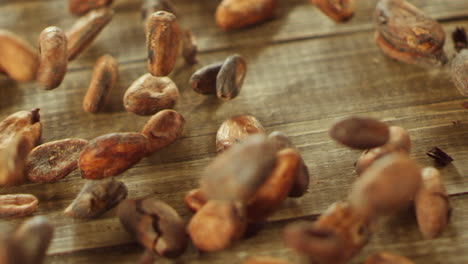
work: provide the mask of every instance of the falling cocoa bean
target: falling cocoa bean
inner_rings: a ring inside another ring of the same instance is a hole
[[[349,20],[353,17],[355,10],[355,0],[311,0],[311,2],[321,10],[325,14],[336,22],[344,22]]]
[[[224,62],[217,62],[219,63],[214,63],[203,67],[196,71],[190,78],[189,83],[193,90],[198,93],[207,95],[212,94],[216,94],[216,82],[217,76]]]
[[[247,69],[247,65],[245,59],[241,56],[237,54],[228,57],[225,61],[223,65],[218,73],[216,83],[216,91],[217,97],[223,100],[231,100],[238,96],[242,87],[246,75]]]
[[[222,152],[228,149],[233,145],[241,141],[250,135],[255,134],[264,134],[265,130],[263,126],[258,119],[253,116],[249,115],[238,115],[230,118],[224,121],[219,128],[217,132],[216,139],[216,146],[218,153]]]
[[[329,130],[329,134],[333,139],[342,144],[351,148],[360,149],[367,149],[377,147],[385,144],[389,138],[389,127],[384,123],[378,120],[367,117],[351,116],[337,119]]]
[[[177,112],[173,110],[163,110],[152,116],[147,122],[142,130],[142,134],[148,138],[149,144],[149,150],[148,155],[149,155],[166,146],[172,143],[183,135],[185,120],[182,115]]]
[[[93,9],[96,9],[102,7],[109,6],[112,4],[113,0],[68,0],[68,4],[69,12],[75,15],[82,15]]]
[[[35,212],[38,206],[38,200],[35,196],[28,194],[8,194],[4,195],[0,195],[0,218],[18,218],[28,216]]]
[[[271,19],[277,6],[277,0],[245,0],[241,1],[233,0],[223,0],[217,8],[215,16],[216,22],[219,27],[225,31],[238,29],[257,24]]]
[[[37,76],[37,79],[44,89],[49,90],[56,88],[61,84],[67,71],[68,53],[67,39],[62,29],[57,27],[48,27],[41,32],[38,43],[40,55],[40,65]]]
[[[201,190],[202,189],[195,189],[190,191],[186,194],[184,198],[184,202],[187,208],[195,212],[201,209],[207,202],[207,200]]]

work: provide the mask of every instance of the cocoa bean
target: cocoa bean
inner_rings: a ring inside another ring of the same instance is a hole
[[[216,94],[216,82],[217,76],[224,62],[217,62],[219,63],[214,63],[203,67],[196,71],[190,78],[189,83],[193,90],[198,93],[207,95],[210,94]]]
[[[196,40],[191,30],[183,30],[182,33],[182,54],[187,64],[192,65],[197,64],[198,62],[197,56],[198,52],[198,48]]]
[[[28,194],[8,194],[4,195],[0,195],[0,218],[18,218],[28,216],[35,212],[38,206],[38,200],[35,196]]]
[[[113,0],[69,0],[68,3],[69,12],[75,15],[82,15],[93,9],[96,9],[102,7],[109,6],[112,4]]]
[[[142,134],[148,138],[149,144],[149,150],[148,155],[149,155],[166,146],[172,143],[183,135],[185,120],[182,115],[173,110],[163,110],[152,116],[147,122],[142,130]]]
[[[325,14],[336,22],[344,22],[349,20],[353,17],[355,10],[355,0],[311,0],[311,2],[321,10]]]
[[[195,212],[199,210],[207,203],[207,198],[206,200],[205,196],[200,189],[195,189],[190,191],[186,194],[184,198],[184,202],[187,208]]]
[[[49,90],[56,88],[61,84],[67,71],[68,55],[68,41],[62,29],[57,27],[48,27],[41,32],[38,43],[40,54],[40,65],[37,76],[37,79],[44,89]]]
[[[253,116],[249,115],[238,115],[240,116],[235,116],[228,119],[223,122],[217,132],[216,139],[216,146],[218,153],[222,152],[231,147],[235,144],[241,141],[250,135],[255,134],[264,134],[265,130],[263,126],[258,119]]]
[[[217,8],[215,16],[216,22],[220,28],[226,31],[238,29],[257,24],[271,19],[277,6],[277,0],[245,0],[241,1],[233,0],[223,0]]]
[[[378,120],[372,118],[355,116],[346,117],[337,119],[329,130],[329,135],[338,142],[351,148],[360,149],[367,149],[377,147],[385,144],[389,138],[389,129],[386,124]]]
[[[216,83],[216,91],[217,97],[223,100],[231,100],[238,96],[243,84],[247,70],[247,65],[245,59],[241,56],[237,54],[228,57],[225,61],[223,65],[218,73]]]

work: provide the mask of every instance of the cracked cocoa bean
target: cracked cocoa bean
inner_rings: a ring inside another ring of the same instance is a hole
[[[47,28],[42,31],[39,37],[38,43],[40,55],[40,65],[37,76],[37,81],[41,84],[44,89],[49,90],[56,88],[61,84],[67,71],[68,57],[68,42],[64,32],[61,28],[52,26]]]
[[[285,260],[271,257],[262,256],[260,257],[251,257],[243,262],[243,264],[289,264],[291,263]]]
[[[217,97],[223,100],[231,100],[238,96],[242,87],[247,71],[247,65],[245,59],[241,56],[237,54],[228,57],[225,61],[223,65],[218,73],[216,83],[216,93]]]
[[[182,55],[188,65],[193,65],[198,63],[197,55],[198,53],[198,48],[196,40],[191,30],[183,30],[182,33]]]
[[[375,254],[368,257],[364,263],[365,264],[414,264],[414,262],[405,257],[393,253],[387,252],[382,252]]]
[[[184,252],[188,244],[188,238],[185,229],[185,224],[181,218],[175,210],[164,202],[151,198],[136,200],[126,200],[119,205],[118,210],[118,214],[120,221],[123,226],[143,247],[156,253],[161,256],[173,258],[177,257]]]
[[[93,9],[96,9],[102,7],[109,6],[112,4],[113,0],[69,0],[68,3],[69,12],[75,15],[79,16],[84,14]]]
[[[253,134],[264,134],[265,130],[263,126],[258,119],[253,116],[249,115],[238,115],[230,118],[224,121],[219,128],[217,132],[216,139],[216,146],[218,153],[220,153],[228,149],[233,145],[241,141],[247,137]]]
[[[355,0],[311,0],[314,5],[318,7],[321,11],[336,22],[344,22],[349,20],[353,17],[355,10]]]
[[[195,212],[202,208],[207,202],[207,200],[201,190],[202,189],[196,189],[189,191],[184,197],[184,202],[187,208],[194,212]]]
[[[153,153],[162,148],[171,144],[183,135],[185,120],[182,115],[173,110],[163,110],[152,116],[147,122],[142,130],[142,134],[148,138],[149,144],[149,150],[148,155]]]
[[[350,116],[337,119],[329,130],[329,134],[333,139],[342,144],[351,148],[358,149],[367,149],[377,147],[385,144],[389,138],[389,127],[384,123],[378,120],[368,117]]]
[[[220,28],[226,31],[238,29],[257,24],[271,19],[277,6],[277,0],[246,0],[242,1],[230,0],[223,0],[217,8],[215,16],[216,22]]]
[[[28,216],[35,212],[38,206],[38,200],[35,196],[28,194],[8,194],[4,195],[0,195],[0,218],[18,218]]]
[[[216,82],[217,76],[224,62],[218,62],[203,67],[197,70],[190,78],[189,83],[193,90],[198,93],[207,95],[212,94],[216,94]]]

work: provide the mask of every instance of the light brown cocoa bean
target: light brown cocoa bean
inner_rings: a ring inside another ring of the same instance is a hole
[[[365,264],[414,264],[414,262],[405,257],[393,253],[387,252],[382,252],[375,254],[368,257],[364,263]]]
[[[40,65],[37,76],[37,81],[41,84],[44,89],[49,90],[56,88],[61,84],[67,71],[68,57],[68,48],[67,39],[62,29],[54,26],[46,28],[42,31],[39,37],[38,43],[40,55]]]
[[[155,76],[167,76],[172,72],[179,54],[179,48],[181,37],[181,31],[175,15],[171,13],[163,11],[159,11],[148,16],[146,27],[146,35],[148,55],[148,71]]]
[[[191,31],[187,29],[182,31],[182,55],[184,58],[187,64],[192,65],[197,64],[198,62],[197,56],[198,52],[198,48],[196,40],[192,32],[193,31]]]
[[[111,20],[114,14],[113,10],[109,8],[101,8],[99,9],[93,10],[88,13],[84,16],[79,19],[66,34],[68,41],[68,60],[71,61],[75,59],[82,52],[89,46],[103,29]]]
[[[168,77],[155,77],[148,73],[143,75],[134,82],[131,85],[124,94],[123,102],[125,107],[128,112],[132,112],[138,115],[152,115],[164,109],[169,109],[174,108],[179,97],[179,91],[175,83]]]
[[[38,200],[35,196],[28,194],[8,194],[4,195],[0,195],[0,218],[16,218],[28,216],[35,212],[38,206]]]
[[[184,198],[184,202],[187,208],[194,212],[195,212],[201,209],[207,202],[207,200],[201,190],[202,189],[195,189],[190,191],[186,194]]]
[[[224,121],[219,128],[217,132],[216,139],[216,146],[218,153],[220,153],[228,149],[233,145],[241,141],[250,135],[255,134],[264,134],[265,130],[263,126],[258,119],[253,116],[249,115],[238,115],[230,118]]]
[[[468,96],[468,78],[465,77],[468,75],[468,50],[466,49],[462,49],[456,56],[453,60],[451,66],[451,74],[452,80],[460,94],[464,96]]]
[[[83,108],[85,112],[95,113],[99,111],[103,106],[106,102],[110,94],[110,91],[115,87],[118,77],[118,65],[116,60],[112,56],[108,55],[103,55],[95,63],[91,79],[90,85],[87,91],[83,100]]]
[[[83,219],[94,218],[98,217],[116,206],[127,197],[127,188],[123,182],[114,180],[112,177],[108,179],[87,181],[86,183],[78,195],[69,206],[65,209],[64,214],[70,217]]]
[[[438,237],[442,232],[444,228],[448,225],[451,209],[448,196],[438,170],[431,167],[422,169],[422,178],[423,180],[421,186],[415,196],[415,209],[418,222],[419,228],[424,237],[430,239]]]
[[[43,144],[33,149],[27,157],[26,170],[26,176],[29,181],[43,183],[48,183],[55,182],[65,177],[77,168],[79,155],[82,149],[86,146],[88,142],[82,139],[64,139]]]
[[[351,148],[360,149],[367,149],[377,147],[385,144],[389,138],[389,127],[384,123],[378,120],[368,117],[350,116],[337,119],[329,130],[329,134],[333,139],[342,144]]]
[[[1,29],[0,32],[0,66],[8,76],[14,80],[24,82],[34,81],[36,78],[37,72],[39,65],[39,58],[37,52],[27,42],[17,35],[9,31]]]
[[[336,22],[344,22],[349,20],[353,17],[355,10],[355,0],[311,0],[311,2],[321,10],[325,14]]]
[[[185,120],[182,115],[177,112],[173,110],[163,110],[152,116],[147,122],[142,130],[142,134],[143,134],[148,138],[149,144],[149,155],[166,146],[172,143],[183,135]]]
[[[148,139],[143,135],[139,133],[134,133],[128,132],[126,133],[113,133],[100,136],[90,141],[80,154],[79,161],[79,169],[80,167],[82,177],[88,179],[101,179],[120,174],[137,163],[147,154],[148,148]]]
[[[210,200],[193,216],[188,225],[187,231],[191,238],[194,245],[200,250],[209,252],[218,251],[227,248],[243,236],[247,226],[243,204],[227,201]]]
[[[241,56],[237,54],[228,57],[225,61],[223,65],[218,73],[216,83],[216,91],[217,97],[223,100],[231,100],[238,96],[242,87],[247,71],[247,65],[245,59]]]
[[[75,15],[79,16],[84,14],[93,9],[96,9],[102,7],[109,6],[112,4],[113,0],[68,0],[68,6],[69,12]]]
[[[203,67],[197,70],[190,78],[189,83],[193,90],[198,93],[207,95],[212,94],[216,94],[216,84],[217,76],[220,70],[224,63],[225,62],[218,62]]]
[[[215,16],[216,22],[220,28],[226,31],[238,29],[257,24],[271,19],[277,6],[277,0],[245,0],[241,1],[233,0],[223,0],[217,8]]]
[[[260,256],[258,257],[251,257],[244,261],[243,264],[289,264],[291,263],[287,261],[282,259],[279,259],[271,257],[264,256]]]
[[[172,258],[178,257],[184,252],[188,244],[188,238],[185,229],[185,224],[179,215],[172,207],[161,201],[151,198],[136,200],[126,200],[119,205],[118,210],[118,215],[121,223],[126,230],[145,248],[154,252],[161,256]]]
[[[150,16],[152,14],[159,11],[165,11],[176,15],[177,13],[174,4],[169,0],[143,0],[142,8],[141,9],[141,14],[142,20],[144,23],[145,29],[146,31],[146,26],[147,20]]]

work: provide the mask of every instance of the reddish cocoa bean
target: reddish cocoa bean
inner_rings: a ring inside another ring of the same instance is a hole
[[[182,115],[173,110],[163,110],[151,117],[147,122],[142,130],[142,134],[143,134],[148,138],[149,144],[149,155],[166,146],[172,143],[183,135],[185,120]]]
[[[223,100],[231,100],[238,96],[242,87],[247,71],[247,64],[245,60],[242,56],[236,54],[228,57],[225,61],[223,65],[218,73],[216,81],[216,93],[217,97]]]
[[[347,21],[353,17],[355,10],[355,0],[311,0],[314,5],[318,7],[321,11],[336,22],[343,22]]]
[[[228,149],[233,145],[241,141],[250,135],[255,134],[264,134],[265,130],[263,126],[258,119],[253,116],[249,115],[239,115],[228,119],[223,122],[217,132],[216,139],[216,146],[218,153],[222,152]]]
[[[329,130],[329,134],[333,139],[342,144],[351,148],[360,149],[367,149],[377,147],[385,144],[389,138],[389,127],[384,123],[376,119],[365,117],[351,116],[337,119]]]
[[[82,15],[93,9],[96,9],[102,7],[109,6],[112,4],[113,0],[69,0],[68,3],[69,12],[75,15]]]
[[[38,200],[35,196],[28,194],[8,194],[4,195],[0,195],[0,218],[16,218],[28,216],[35,212],[38,206]]]
[[[216,82],[217,76],[224,62],[218,62],[203,67],[197,70],[190,78],[189,83],[193,90],[198,93],[207,95],[210,94],[216,94]]]
[[[40,54],[40,65],[37,76],[37,79],[44,89],[49,90],[56,88],[61,84],[67,71],[68,55],[67,39],[62,29],[57,27],[48,27],[41,32],[38,43]]]
[[[195,189],[190,191],[186,194],[184,198],[184,202],[187,208],[195,212],[202,208],[207,202],[207,200],[201,190],[202,189]]]
[[[220,28],[226,31],[238,29],[257,24],[271,19],[277,6],[277,0],[245,0],[241,1],[231,0],[223,0],[217,8],[215,16],[216,22]]]

